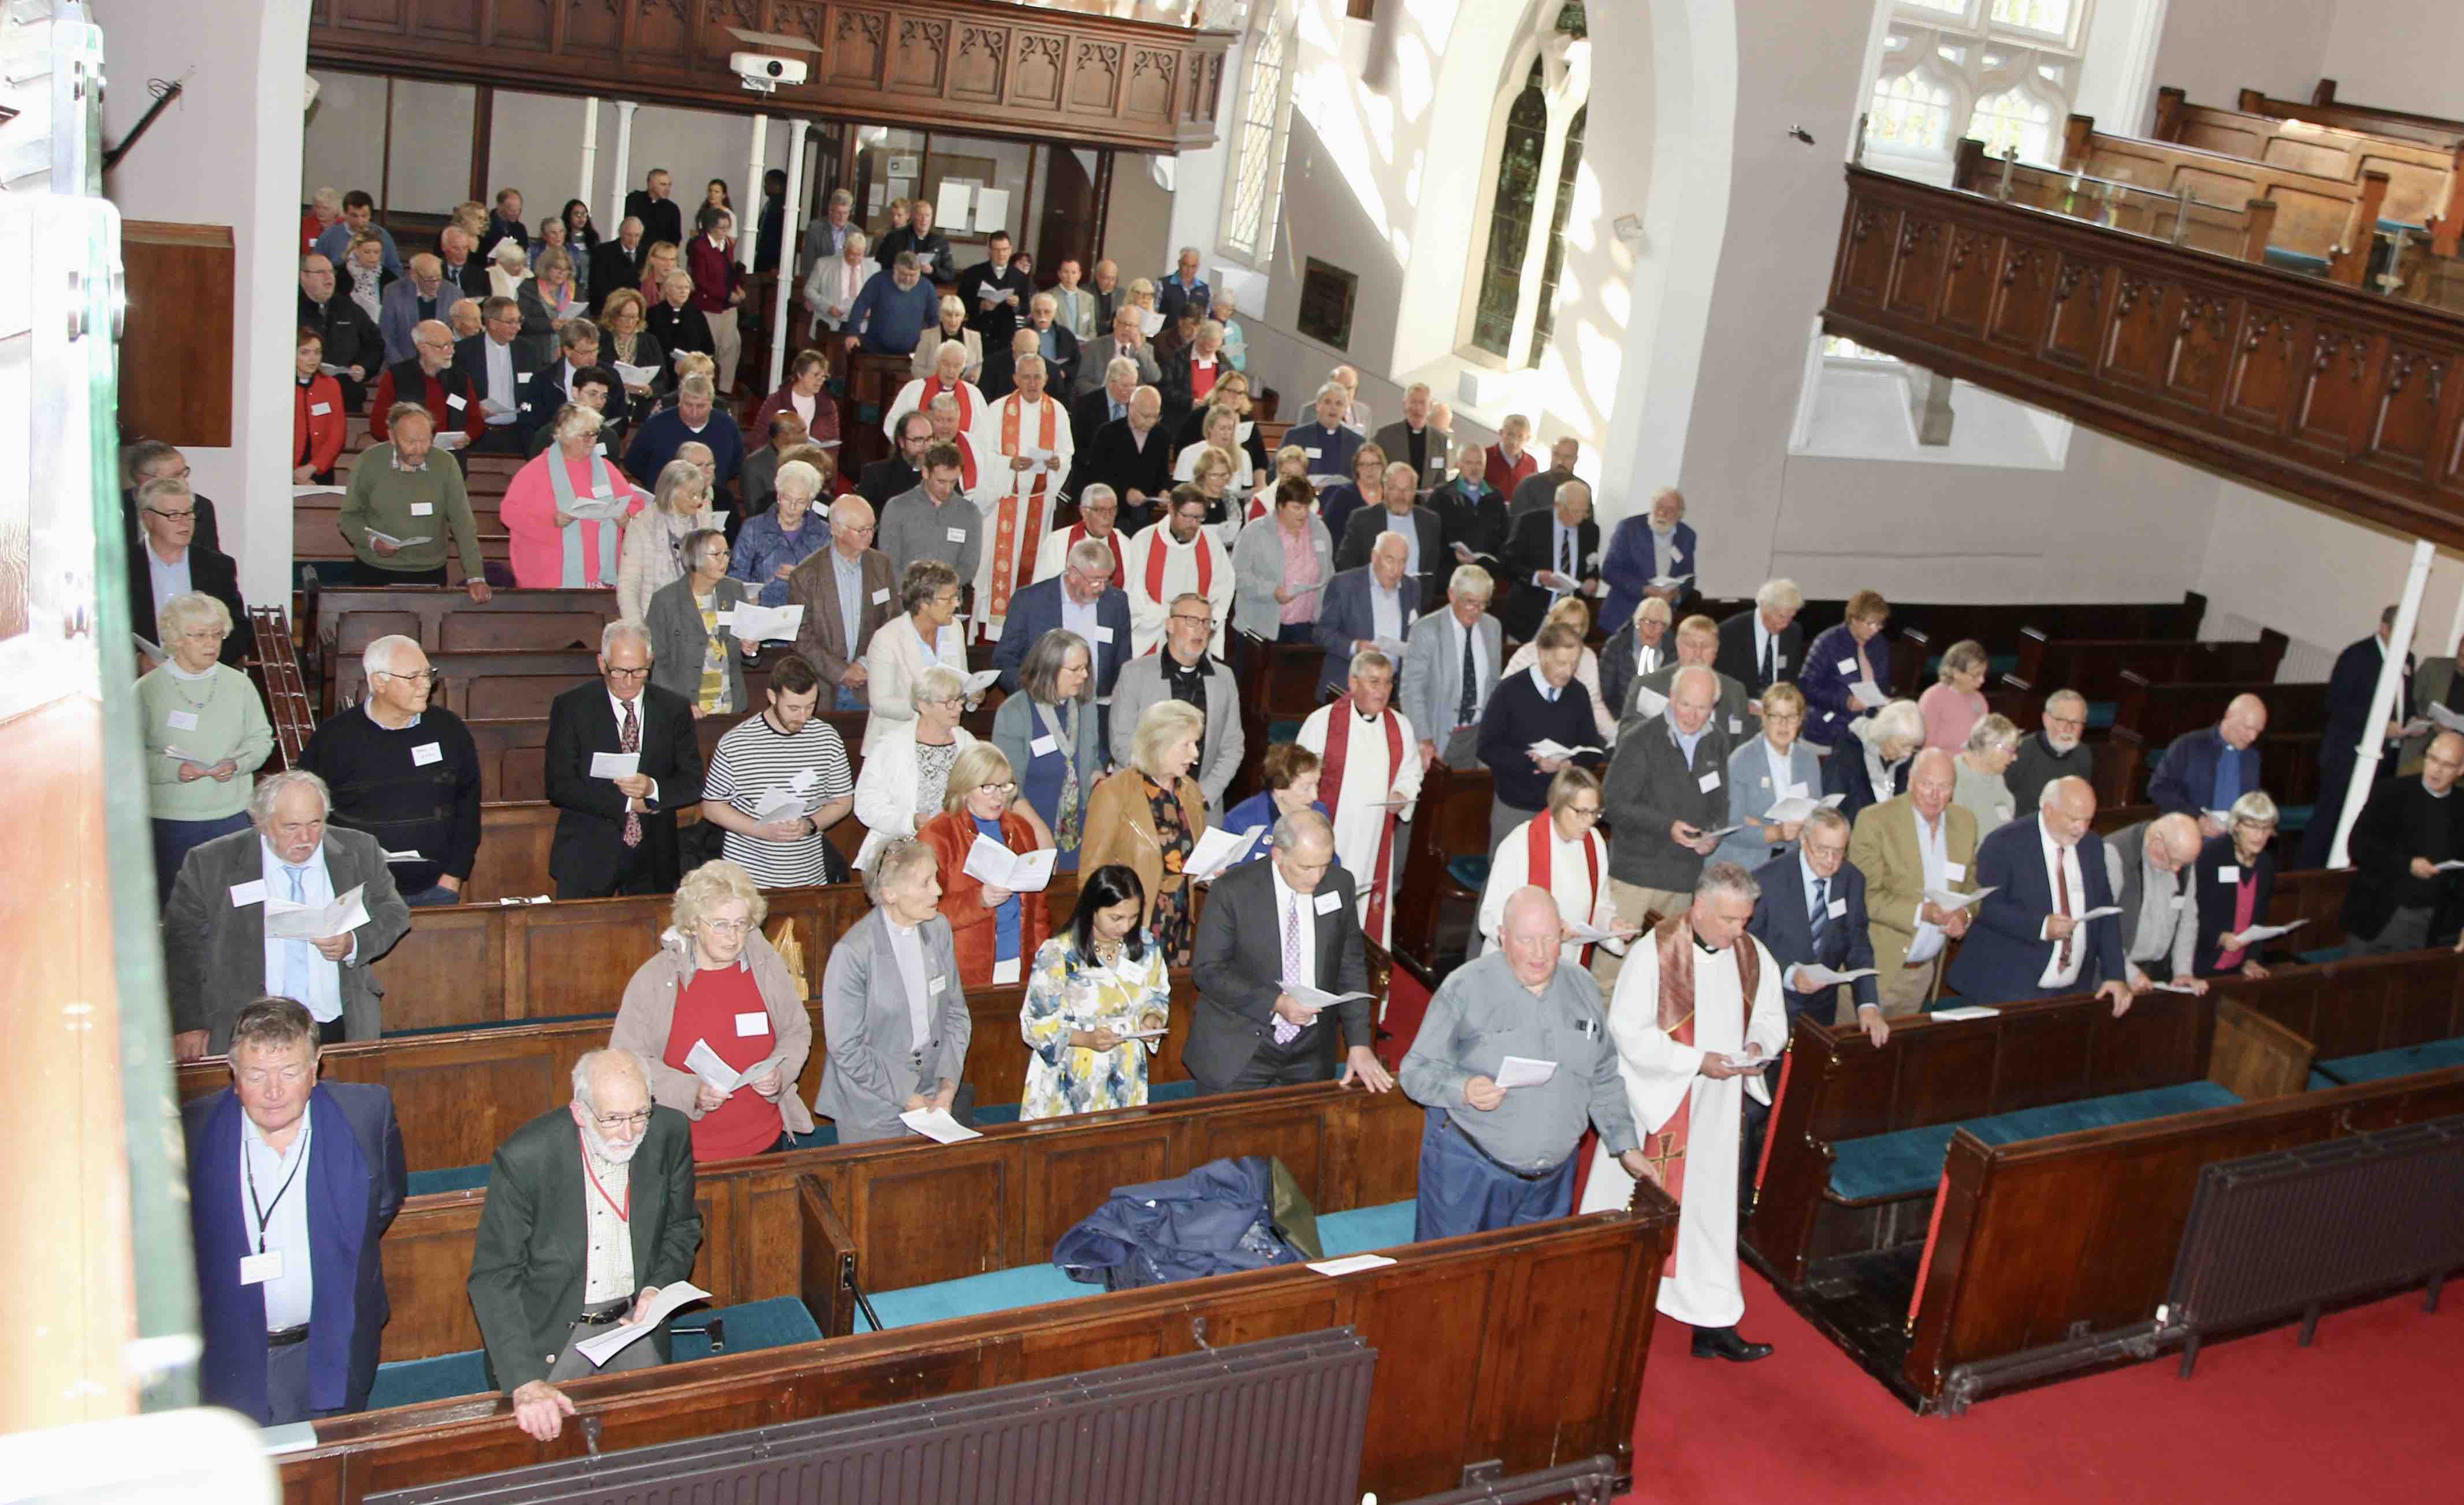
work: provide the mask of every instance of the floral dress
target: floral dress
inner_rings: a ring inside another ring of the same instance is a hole
[[[1141,773],[1162,860],[1163,878],[1151,906],[1150,924],[1158,945],[1174,964],[1188,965],[1195,939],[1188,883],[1172,881],[1182,874],[1194,842],[1178,794]]]
[[[1075,935],[1062,934],[1045,941],[1035,957],[1021,1011],[1022,1035],[1030,1051],[1021,1118],[1032,1119],[1144,1104],[1148,1098],[1147,1055],[1153,1042],[1127,1040],[1107,1052],[1070,1046],[1071,1031],[1107,1027],[1119,1030],[1135,1029],[1148,1009],[1168,1011],[1169,983],[1165,956],[1150,936],[1139,936],[1141,956],[1133,961],[1125,942],[1112,965],[1074,956]]]

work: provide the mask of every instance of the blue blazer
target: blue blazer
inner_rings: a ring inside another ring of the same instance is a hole
[[[1728,794],[1727,825],[1760,819],[1788,793],[1785,787],[1774,786],[1764,738],[1757,736],[1742,741],[1729,757],[1724,775]],[[1751,827],[1724,837],[1712,859],[1735,862],[1755,871],[1797,851],[1794,843],[1766,844]],[[1807,796],[1818,799],[1824,795],[1822,763],[1814,750],[1800,740],[1790,747],[1788,783],[1803,783]]]
[[[2179,737],[2166,749],[2149,783],[2149,799],[2167,813],[2182,812],[2197,816],[2209,808],[2230,808],[2231,798],[2221,807],[2211,804],[2216,771],[2226,749],[2220,731],[2212,725]],[[2241,753],[2231,799],[2258,787],[2259,759],[2255,746]]]
[[[1889,790],[1875,790],[1864,758],[1865,742],[1852,736],[1829,757],[1822,760],[1823,794],[1843,794],[1838,810],[1853,823],[1859,812],[1870,806],[1904,793],[1914,757],[1905,760],[1894,770]]]
[[[1326,651],[1317,688],[1321,696],[1342,694],[1347,686],[1353,641],[1375,637],[1371,568],[1366,566],[1335,572],[1321,595],[1319,615],[1312,629],[1315,641]],[[1397,587],[1401,634],[1406,644],[1411,627],[1419,616],[1419,584],[1408,572],[1400,578]]]
[[[1650,580],[1664,572],[1696,575],[1696,531],[1681,520],[1672,534],[1676,551],[1683,556],[1673,571],[1663,571],[1656,558],[1656,542],[1646,512],[1621,520],[1613,530],[1599,570],[1609,588],[1598,623],[1612,638],[1631,625]],[[1691,582],[1680,594],[1681,601],[1691,589]]]
[[[1850,713],[1846,704],[1857,679],[1854,668],[1857,645],[1845,623],[1820,632],[1806,651],[1794,681],[1807,702],[1807,718],[1800,738],[1818,746],[1831,747],[1844,739],[1850,722],[1877,708],[1869,706],[1865,713]],[[1887,697],[1891,692],[1891,668],[1887,639],[1879,633],[1867,646],[1867,659],[1874,671],[1874,683]],[[1837,665],[1849,661],[1851,672],[1842,673]]]
[[[1947,982],[1963,1003],[1989,1004],[2060,996],[2036,983],[2054,958],[2056,942],[2038,939],[2044,918],[2054,910],[2054,896],[2043,860],[2041,816],[2011,821],[1987,836],[1978,846],[1972,877],[1978,886],[1996,890],[1975,906],[1976,918],[1950,965]],[[2118,925],[2101,920],[2087,922],[2080,931],[2088,952],[2073,991],[2089,991],[2102,982],[2126,978]],[[2113,903],[2101,837],[2090,832],[2079,841],[2078,854],[2084,893],[2073,896],[2073,914]]]
[[[314,1282],[309,1347],[309,1405],[316,1410],[355,1411],[364,1409],[377,1366],[381,1330],[390,1316],[382,1274],[380,1242],[407,1193],[406,1159],[390,1093],[377,1085],[322,1082],[312,1091],[308,1109],[312,1144],[305,1186]],[[234,1092],[227,1089],[183,1105],[203,1336],[200,1390],[204,1403],[229,1407],[265,1424],[269,1419],[263,1287],[238,1283],[239,1261],[253,1250],[240,1189],[242,1110]]]
[[[1868,928],[1863,876],[1854,863],[1844,861],[1829,882],[1827,896],[1830,906],[1845,905],[1843,912],[1828,920],[1818,953],[1814,944],[1802,865],[1792,851],[1786,860],[1771,862],[1756,874],[1762,891],[1748,925],[1749,932],[1761,941],[1783,968],[1810,963],[1845,972],[1874,967],[1875,962]],[[1792,1020],[1800,1013],[1814,1012],[1817,1023],[1831,1024],[1830,987],[1803,994],[1787,987],[1783,972],[1783,998]],[[1868,975],[1850,984],[1857,1005],[1878,1004],[1877,978]]]
[[[1034,644],[1047,631],[1063,627],[1064,585],[1059,574],[1012,593],[1001,635],[995,647],[991,666],[1001,671],[1000,686],[1008,694],[1019,693],[1023,660]],[[1111,630],[1111,643],[1091,643],[1097,697],[1109,697],[1131,647],[1131,620],[1126,593],[1117,587],[1108,587],[1096,603],[1097,625]]]

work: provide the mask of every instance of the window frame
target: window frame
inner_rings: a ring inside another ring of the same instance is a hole
[[[1225,260],[1257,272],[1270,272],[1279,234],[1292,111],[1298,33],[1297,7],[1289,0],[1259,0],[1242,60],[1241,84],[1230,127],[1237,137],[1222,186],[1217,232],[1218,254]],[[1265,151],[1259,217],[1253,245],[1236,234],[1236,219],[1250,152],[1249,128],[1257,90],[1261,40],[1271,35],[1280,39],[1281,48]]]
[[[1501,357],[1474,342],[1480,314],[1480,295],[1486,282],[1486,250],[1495,223],[1498,184],[1513,110],[1530,85],[1533,69],[1540,66],[1545,99],[1546,68],[1542,58],[1543,46],[1555,35],[1565,6],[1584,0],[1542,0],[1531,8],[1523,34],[1502,72],[1487,131],[1483,136],[1483,163],[1474,218],[1466,244],[1478,253],[1463,274],[1453,349],[1454,357],[1464,364],[1507,375],[1533,369],[1538,317],[1534,306],[1530,333],[1518,347],[1509,336],[1509,352]],[[1550,139],[1560,146],[1562,179],[1564,134],[1587,108],[1595,73],[1586,66],[1580,90],[1561,115],[1544,121],[1544,163]],[[1539,261],[1521,268],[1515,323],[1522,326],[1525,306],[1540,296],[1548,260],[1545,244]],[[1535,184],[1531,215],[1552,220],[1560,189],[1558,180]]]

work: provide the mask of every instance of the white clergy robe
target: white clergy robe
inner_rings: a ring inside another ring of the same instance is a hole
[[[1695,1327],[1733,1327],[1744,1311],[1736,1250],[1737,1195],[1744,1092],[1769,1103],[1761,1073],[1716,1079],[1699,1074],[1705,1054],[1777,1054],[1788,1038],[1778,963],[1749,934],[1738,941],[1760,950],[1758,986],[1749,1019],[1734,958],[1727,951],[1694,956],[1693,1046],[1682,1045],[1660,1028],[1660,971],[1657,939],[1648,932],[1634,942],[1617,979],[1608,1023],[1638,1129],[1647,1136],[1664,1131],[1682,1104],[1690,1103],[1682,1174],[1681,1216],[1673,1273],[1662,1280],[1656,1307],[1661,1313]],[[1634,1181],[1617,1162],[1596,1146],[1579,1212],[1621,1208],[1633,1195]],[[1645,1155],[1659,1147],[1646,1137]]]
[[[1391,710],[1400,732],[1400,757],[1391,767],[1383,723],[1362,720],[1346,698],[1316,709],[1303,723],[1296,741],[1324,758],[1333,714],[1352,716],[1340,788],[1320,794],[1333,808],[1336,857],[1354,881],[1363,934],[1382,947],[1390,944],[1393,906],[1397,894],[1405,835],[1401,824],[1411,819],[1425,772],[1418,749],[1418,735],[1402,713]],[[1390,817],[1395,823],[1388,842],[1385,902],[1378,926],[1368,926],[1379,847]],[[1395,798],[1406,803],[1392,810],[1379,807]]]
[[[1040,542],[1030,583],[1039,583],[1061,574],[1066,567],[1068,550],[1087,537],[1084,522],[1079,522],[1064,527],[1048,529]],[[1102,540],[1114,554],[1113,579],[1115,586],[1124,586],[1126,578],[1121,561],[1129,537],[1117,530]]]
[[[1182,544],[1172,539],[1169,519],[1152,523],[1129,540],[1124,549],[1125,584],[1132,619],[1132,657],[1155,651],[1162,641],[1171,600],[1181,593],[1202,590],[1208,598],[1214,627],[1209,653],[1218,659],[1224,656],[1225,633],[1234,597],[1235,583],[1231,560],[1220,542],[1202,526],[1192,542]],[[1199,562],[1201,552],[1208,557],[1202,569]],[[1150,559],[1159,554],[1159,565]]]
[[[1542,826],[1550,843],[1549,890],[1556,900],[1561,919],[1606,929],[1616,924],[1616,908],[1608,884],[1609,870],[1606,844],[1594,829],[1574,843],[1558,838],[1547,810],[1512,830],[1491,859],[1490,874],[1478,910],[1477,928],[1489,947],[1499,946],[1507,901],[1530,881],[1529,840],[1531,826]],[[1584,942],[1570,940],[1560,946],[1565,963],[1580,967]],[[1584,851],[1588,844],[1600,876],[1595,888]]]
[[[969,435],[980,468],[979,482],[973,495],[984,518],[973,597],[987,638],[997,639],[1005,617],[1007,597],[1034,578],[1020,571],[1037,563],[1063,478],[1067,475],[1074,451],[1067,412],[1048,396],[1030,406],[1016,392],[986,406]],[[1018,472],[1010,462],[1022,454],[1034,460],[1043,453],[1035,468]],[[1014,445],[1003,443],[1014,409],[1018,437]],[[1005,505],[1012,509],[1012,529],[1004,535],[1001,518]],[[1041,444],[1045,414],[1051,418],[1051,444]],[[1006,578],[1006,588],[995,589],[996,578]]]

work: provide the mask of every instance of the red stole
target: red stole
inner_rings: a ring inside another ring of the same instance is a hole
[[[1666,918],[1650,933],[1659,963],[1658,1021],[1661,1029],[1679,1044],[1691,1048],[1694,1042],[1694,963],[1697,959],[1692,931],[1685,914]],[[1642,1134],[1644,1155],[1660,1172],[1664,1191],[1682,1204],[1685,1150],[1690,1131],[1690,1086],[1663,1129]],[[1732,950],[1739,978],[1745,1020],[1749,1023],[1759,982],[1759,958],[1751,936],[1740,936]],[[1664,1266],[1664,1273],[1673,1277],[1677,1256],[1673,1250]]]
[[[1527,883],[1551,892],[1552,832],[1550,813],[1545,810],[1528,823],[1527,852]],[[1595,910],[1599,893],[1599,861],[1596,838],[1587,831],[1582,842]],[[1580,952],[1580,964],[1588,970],[1595,947],[1587,943]]]
[[[1148,538],[1143,585],[1148,599],[1166,606],[1163,579],[1167,552],[1173,546],[1169,522],[1156,522],[1150,531],[1155,536]],[[1202,528],[1191,545],[1196,554],[1197,592],[1211,598],[1212,565],[1207,538]]]
[[[1123,555],[1124,537],[1117,530],[1106,539],[1097,541],[1106,543],[1113,559],[1111,585],[1117,588],[1125,587],[1125,563]],[[1071,524],[1065,538],[1063,552],[1063,563],[1066,569],[1067,552],[1089,536],[1083,521]]]
[[[943,392],[951,392],[957,404],[959,426],[962,432],[973,427],[976,416],[972,409],[971,396],[967,385],[962,381],[955,386],[944,387],[935,375],[924,378],[917,409],[926,412],[929,416],[934,400]]]
[[[1331,817],[1339,812],[1351,727],[1357,716],[1352,697],[1348,694],[1331,704],[1329,728],[1322,762],[1321,792]],[[1382,945],[1397,811],[1390,808],[1383,812],[1371,881],[1364,933]],[[1389,706],[1379,717],[1384,728],[1390,778],[1399,768],[1403,748],[1399,719]]]
[[[962,426],[961,430],[952,441],[961,456],[961,490],[971,497],[978,482],[978,463],[972,443]]]
[[[1007,604],[1023,574],[1031,574],[1043,525],[1043,498],[1049,476],[1048,471],[1037,472],[1023,510],[1015,471],[1009,472],[995,515],[988,618],[1005,619]],[[1021,451],[1021,397],[1013,393],[1000,403],[1001,422],[1001,450],[1004,458],[1015,458]],[[1056,403],[1047,398],[1042,402],[1039,433],[1033,447],[1048,452],[1054,450]]]

